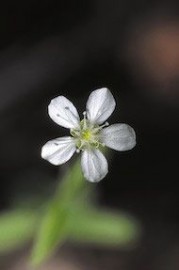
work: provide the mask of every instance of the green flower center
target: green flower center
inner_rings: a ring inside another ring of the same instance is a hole
[[[91,131],[91,130],[88,129],[81,132],[83,133],[81,135],[83,136],[81,136],[83,140],[88,141],[90,141],[91,140],[93,135]]]
[[[91,124],[87,118],[86,120],[86,113],[84,113],[84,118],[80,123],[80,127],[76,129],[71,129],[71,134],[76,140],[76,146],[78,150],[78,151],[87,149],[92,148],[98,148],[101,146],[105,146],[100,142],[100,138],[99,134],[102,127],[108,125],[106,124],[102,126]]]

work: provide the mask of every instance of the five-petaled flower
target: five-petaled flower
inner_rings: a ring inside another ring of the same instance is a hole
[[[136,143],[136,137],[134,129],[126,124],[120,123],[109,126],[106,120],[113,112],[116,104],[113,96],[107,88],[102,88],[94,91],[89,96],[86,106],[86,110],[83,114],[84,118],[80,121],[79,115],[75,107],[68,99],[63,96],[59,96],[51,100],[51,101],[48,107],[48,112],[51,119],[59,125],[66,128],[70,129],[71,136],[60,137],[49,141],[42,147],[41,156],[54,165],[60,165],[68,161],[76,151],[77,153],[81,152],[81,165],[84,176],[86,179],[92,182],[97,182],[104,178],[108,172],[108,164],[104,154],[99,150],[106,146],[118,151],[123,151],[132,149]]]

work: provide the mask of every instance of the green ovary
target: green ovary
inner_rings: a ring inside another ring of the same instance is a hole
[[[87,129],[88,130],[83,131],[81,135],[81,139],[86,141],[89,142],[91,141],[89,140],[91,140],[93,136],[91,131]]]

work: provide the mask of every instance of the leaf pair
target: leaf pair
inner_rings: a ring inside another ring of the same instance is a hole
[[[33,266],[37,266],[44,262],[52,255],[56,248],[62,245],[66,240],[70,241],[74,241],[78,243],[86,243],[96,245],[111,247],[123,247],[131,243],[138,238],[140,230],[138,224],[131,218],[123,214],[113,213],[109,210],[97,209],[89,200],[89,195],[94,194],[93,185],[84,180],[81,171],[79,161],[77,161],[71,168],[60,182],[60,183],[54,196],[45,207],[44,212],[40,214],[39,211],[21,210],[12,210],[0,215],[0,253],[3,253],[14,250],[22,246],[35,235],[35,241],[31,256],[31,262]]]

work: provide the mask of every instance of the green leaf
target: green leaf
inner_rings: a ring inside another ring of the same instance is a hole
[[[79,162],[78,160],[67,173],[63,179],[63,181],[61,181],[54,197],[49,203],[37,234],[37,238],[36,238],[34,247],[32,253],[32,263],[35,267],[39,265],[49,258],[55,250],[57,246],[62,245],[67,237],[68,233],[68,222],[69,218],[70,208],[73,202],[80,194],[85,182],[82,175]]]
[[[130,217],[126,215],[117,213],[113,213],[109,211],[99,210],[92,208],[83,208],[77,207],[76,211],[75,211],[71,217],[71,223],[70,232],[69,236],[71,240],[79,242],[92,243],[90,244],[109,246],[125,246],[137,240],[140,234],[140,229],[139,225],[135,220]]]
[[[0,217],[0,252],[3,253],[11,251],[20,247],[26,243],[32,236],[34,232],[37,217],[33,212],[29,211],[12,210],[1,214]]]

